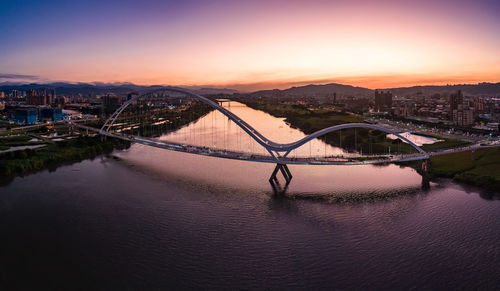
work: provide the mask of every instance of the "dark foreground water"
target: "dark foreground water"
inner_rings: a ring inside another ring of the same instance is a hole
[[[483,193],[446,181],[433,182],[429,191],[420,191],[421,178],[411,168],[362,166],[352,167],[291,166],[294,177],[286,197],[275,197],[267,181],[273,165],[212,159],[133,146],[129,151],[114,154],[119,158],[100,158],[16,179],[0,189],[0,290],[30,289],[101,290],[206,289],[500,289],[500,203],[494,193]],[[344,195],[359,197],[359,202],[331,202]]]

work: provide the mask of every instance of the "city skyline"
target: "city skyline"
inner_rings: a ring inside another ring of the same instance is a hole
[[[90,1],[76,3],[61,1],[46,3],[26,1],[7,4],[0,15],[5,25],[2,33],[8,41],[1,42],[0,68],[0,82],[12,81],[127,82],[148,85],[156,84],[213,86],[249,90],[284,88],[297,85],[335,82],[374,89],[418,85],[436,85],[487,82],[498,82],[500,78],[499,30],[500,26],[500,5],[492,1],[441,1],[437,3],[425,1],[419,3],[382,1],[346,1],[303,3],[299,1],[234,2],[218,1],[150,2],[146,4],[133,1],[101,3]]]

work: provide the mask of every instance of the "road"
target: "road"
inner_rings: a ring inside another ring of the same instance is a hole
[[[368,119],[372,122],[391,129],[391,130],[399,132],[409,132],[417,134],[428,135],[444,138],[448,138],[461,140],[470,142],[474,143],[478,143],[482,141],[489,140],[483,136],[476,136],[460,134],[453,134],[444,132],[440,130],[436,130],[418,126],[408,122],[408,123],[396,121],[385,119]]]

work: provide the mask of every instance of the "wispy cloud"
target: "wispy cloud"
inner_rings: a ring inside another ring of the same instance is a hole
[[[0,79],[27,79],[36,80],[40,78],[37,76],[31,75],[13,74],[4,73],[0,73]]]
[[[27,83],[36,81],[40,81],[41,79],[40,77],[33,75],[16,74],[4,73],[0,73],[0,82],[15,83]]]

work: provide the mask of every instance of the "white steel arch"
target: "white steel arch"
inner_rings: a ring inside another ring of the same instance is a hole
[[[389,129],[377,125],[364,123],[352,123],[333,126],[317,131],[297,141],[290,143],[277,143],[270,140],[232,112],[221,106],[217,103],[207,98],[184,89],[175,87],[166,87],[161,89],[155,90],[135,97],[129,100],[119,107],[106,121],[99,132],[106,135],[109,134],[110,129],[119,115],[133,102],[137,99],[147,97],[159,92],[168,91],[185,94],[199,100],[217,110],[226,116],[246,132],[250,136],[267,150],[278,163],[282,162],[280,158],[284,158],[293,150],[314,139],[329,133],[344,129],[355,128],[364,128],[377,130],[391,134],[406,142],[422,154],[424,159],[428,159],[429,155],[424,150],[408,139]],[[285,153],[282,157],[280,153]]]

